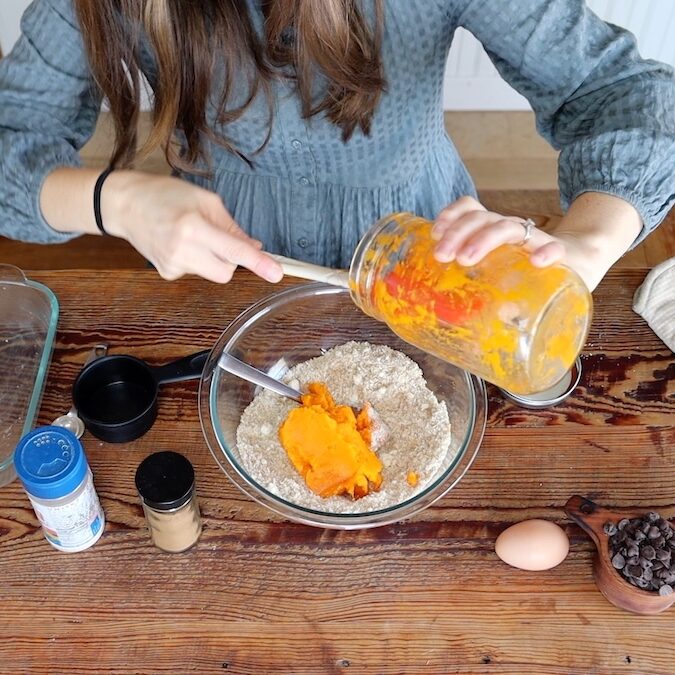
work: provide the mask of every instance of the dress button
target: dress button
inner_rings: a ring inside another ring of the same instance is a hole
[[[292,147],[297,150],[301,148],[302,147],[302,143],[300,140],[296,139],[293,139],[291,143]]]
[[[308,178],[304,176],[303,176],[299,179],[299,183],[304,186],[310,185],[309,184],[310,182]]]
[[[298,238],[297,242],[300,247],[304,249],[305,247],[306,249],[309,244],[309,240],[303,237],[299,239]]]

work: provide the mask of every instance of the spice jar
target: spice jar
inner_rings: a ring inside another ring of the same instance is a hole
[[[432,222],[409,213],[396,213],[377,222],[358,244],[349,271],[350,290],[354,301],[364,312],[385,323],[397,334],[408,342],[516,394],[530,394],[545,390],[560,381],[571,368],[585,342],[592,317],[592,299],[587,287],[574,271],[560,264],[538,269],[530,263],[528,253],[516,245],[501,245],[474,266],[466,267],[456,263],[439,263],[433,255],[437,242],[431,237]]]
[[[193,546],[198,540],[202,530],[201,518],[195,491],[195,476],[193,467],[189,460],[181,454],[170,451],[162,451],[150,455],[143,460],[136,470],[135,482],[143,507],[150,534],[154,545],[167,552],[181,552]]]
[[[93,482],[93,477],[80,441],[70,430],[54,426],[46,426],[35,429],[21,439],[15,450],[14,457],[15,468],[40,522],[45,537],[49,543],[60,551],[75,552],[89,548],[99,539],[104,529],[105,519]]]

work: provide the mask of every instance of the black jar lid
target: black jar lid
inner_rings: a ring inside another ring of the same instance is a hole
[[[162,451],[151,454],[142,461],[136,471],[135,482],[139,495],[147,506],[156,510],[166,511],[179,508],[189,501],[193,493],[195,476],[193,467],[189,460],[181,454],[171,451]]]

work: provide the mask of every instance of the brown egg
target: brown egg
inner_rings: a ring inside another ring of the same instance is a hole
[[[515,524],[508,528],[499,535],[495,543],[495,552],[502,561],[516,568],[533,571],[545,570],[555,567],[565,559],[569,550],[569,541],[567,535],[557,524],[542,519],[532,519]]]

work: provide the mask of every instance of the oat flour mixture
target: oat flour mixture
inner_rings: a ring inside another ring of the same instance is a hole
[[[367,402],[371,403],[389,430],[389,437],[377,453],[384,466],[382,473],[383,481],[380,490],[355,501],[345,497],[322,498],[312,492],[291,463],[278,438],[279,427],[296,403],[265,390],[256,397],[243,413],[237,432],[237,448],[241,464],[254,480],[274,494],[299,506],[336,513],[363,513],[386,508],[405,500],[424,489],[434,478],[441,467],[447,464],[447,450],[450,444],[450,423],[446,407],[428,388],[418,365],[404,354],[386,346],[360,342],[350,342],[331,349],[323,355],[300,364],[289,371],[284,380],[302,391],[312,382],[325,382],[336,402],[360,409]],[[418,475],[418,482],[413,488],[406,479],[410,471]]]

